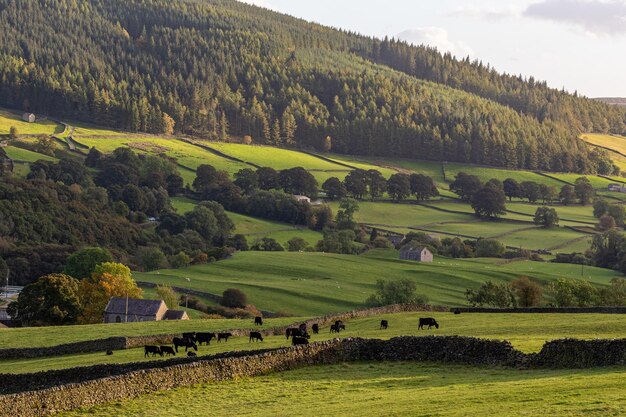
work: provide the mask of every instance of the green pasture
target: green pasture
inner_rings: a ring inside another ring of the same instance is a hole
[[[207,142],[207,145],[229,156],[264,167],[271,167],[277,170],[281,170],[296,167],[302,167],[308,170],[350,170],[349,168],[330,162],[324,160],[315,156],[298,151],[261,145],[248,145],[232,143],[218,142]]]
[[[549,173],[549,175],[553,177],[569,183],[574,184],[577,179],[583,177],[587,178],[591,184],[595,189],[607,190],[609,184],[614,183],[614,181],[608,179],[593,175],[585,175],[573,173]]]
[[[509,170],[502,168],[495,168],[455,163],[446,163],[444,165],[447,181],[453,181],[456,175],[460,172],[465,172],[466,174],[475,175],[479,177],[481,181],[485,182],[493,178],[503,181],[508,178],[512,178],[520,183],[526,181],[532,181],[548,185],[552,185],[560,187],[564,184],[552,179],[543,176],[531,171],[517,170]]]
[[[626,137],[617,135],[601,134],[584,134],[580,136],[583,140],[591,144],[608,148],[626,155]]]
[[[0,348],[29,347],[43,347],[75,342],[100,339],[117,336],[140,336],[179,333],[191,331],[222,331],[232,329],[250,329],[254,328],[253,320],[227,319],[208,319],[210,320],[158,321],[131,323],[119,323],[61,326],[12,328],[0,329]],[[290,324],[299,319],[291,317],[264,320],[266,327],[278,327]]]
[[[581,277],[579,265],[545,263],[541,262],[516,262],[499,265],[500,260],[435,258],[434,263],[423,263],[399,260],[397,250],[372,250],[363,255],[344,255],[323,253],[267,252],[239,252],[230,259],[205,265],[198,265],[183,269],[158,271],[149,273],[134,273],[138,280],[189,288],[218,295],[228,288],[239,288],[248,295],[249,302],[262,309],[272,311],[284,311],[297,315],[318,315],[364,307],[365,299],[375,291],[375,282],[380,279],[389,280],[405,278],[415,280],[419,293],[426,295],[432,304],[454,306],[467,305],[464,293],[467,288],[475,288],[488,279],[497,282],[510,281],[522,275],[526,275],[544,284],[558,278],[583,278],[597,285],[607,285],[611,278],[622,276],[617,271],[586,266]]]
[[[407,227],[422,226],[437,223],[452,221],[459,222],[457,221],[469,222],[477,220],[474,214],[468,211],[468,214],[442,212],[431,208],[416,204],[399,204],[388,202],[379,202],[359,201],[359,211],[355,213],[355,220],[361,223],[375,224],[402,227]],[[339,202],[330,202],[328,204],[335,214],[339,209]]]
[[[593,208],[591,204],[584,206],[578,204],[569,206],[559,205],[552,205],[546,204],[549,206],[555,208],[559,217],[563,221],[572,220],[578,222],[583,222],[593,224],[595,224],[599,221],[593,215]],[[506,209],[513,211],[523,213],[533,216],[538,207],[542,206],[544,204],[533,204],[515,201],[506,203]],[[532,221],[532,218],[527,218],[531,221]],[[506,217],[508,218],[508,213]]]
[[[602,368],[587,370],[517,370],[489,367],[477,367],[409,362],[374,362],[370,363],[348,363],[305,368],[255,377],[204,384],[147,394],[132,400],[82,409],[60,415],[67,416],[91,415],[97,417],[150,416],[163,414],[171,416],[205,415],[206,410],[225,410],[229,415],[252,416],[281,416],[292,415],[317,417],[330,416],[428,416],[455,417],[478,416],[617,416],[622,414],[624,407],[623,392],[626,388],[626,370],[620,367]],[[292,407],[298,403],[297,411]]]
[[[257,240],[265,237],[269,237],[277,240],[282,245],[286,247],[286,242],[294,237],[300,237],[307,241],[309,245],[314,246],[323,237],[321,233],[302,227],[295,227],[290,224],[267,220],[244,215],[233,212],[227,212],[228,217],[232,220],[235,225],[235,233],[245,235],[249,243],[252,244]],[[197,203],[192,200],[180,197],[176,197],[171,200],[172,204],[179,214],[183,214],[191,210]]]
[[[196,169],[199,165],[206,164],[213,165],[216,169],[226,171],[231,175],[244,168],[250,168],[250,166],[245,164],[227,159],[200,147],[189,143],[172,138],[157,137],[134,135],[127,136],[118,136],[113,138],[92,136],[80,137],[75,138],[76,141],[88,147],[95,147],[104,153],[109,153],[119,147],[127,146],[140,153],[163,154],[176,159],[179,164],[192,169]]]
[[[18,131],[18,135],[31,135],[44,134],[48,135],[59,134],[64,131],[64,126],[51,120],[37,121],[33,123],[26,122],[21,119],[21,114],[15,113],[5,110],[0,109],[0,135],[8,135],[11,127],[16,127]]]
[[[509,340],[514,347],[527,353],[538,352],[546,341],[563,338],[593,339],[598,338],[622,338],[626,336],[626,316],[605,314],[542,314],[468,313],[457,315],[447,312],[413,312],[409,313],[386,314],[344,321],[347,329],[338,335],[329,333],[329,326],[321,326],[319,335],[312,335],[311,342],[338,337],[358,337],[388,339],[392,337],[407,335],[415,336],[426,335],[457,335],[499,340]],[[111,357],[101,352],[63,356],[63,361],[58,358],[41,358],[0,361],[3,373],[22,373],[107,363],[123,363],[140,361],[168,359],[159,357],[144,359],[144,353],[142,348],[115,351]],[[208,355],[231,351],[242,351],[263,348],[287,347],[291,342],[282,335],[264,337],[264,342],[250,342],[247,336],[233,337],[227,342],[218,343],[214,341],[209,345],[198,346],[198,355]],[[434,317],[440,325],[439,329],[417,330],[418,318],[423,316]],[[206,329],[211,320],[195,320],[195,329]],[[389,323],[388,330],[379,330],[380,319],[386,319]],[[298,323],[294,318],[290,324]],[[244,328],[249,328],[250,320]]]
[[[35,152],[25,149],[13,146],[8,146],[3,148],[7,154],[9,158],[17,161],[26,162],[35,162],[39,160],[52,161],[57,161],[57,158]]]

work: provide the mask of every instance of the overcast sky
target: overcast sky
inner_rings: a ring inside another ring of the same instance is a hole
[[[626,97],[626,0],[412,0],[245,0],[248,2],[326,25],[352,30],[367,35],[397,37],[416,44],[428,44],[462,57],[467,55],[490,64],[500,71],[517,74],[532,75],[537,79],[548,81],[550,86],[578,92],[589,97]]]

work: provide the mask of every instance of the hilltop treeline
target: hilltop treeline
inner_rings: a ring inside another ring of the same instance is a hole
[[[430,49],[372,39],[327,28],[229,0],[196,1],[134,0],[0,0],[0,105],[80,119],[134,131],[193,134],[202,137],[224,140],[233,135],[250,135],[255,142],[333,150],[346,153],[468,162],[516,168],[587,172],[596,172],[598,163],[577,136],[580,131],[624,132],[624,113],[618,109],[550,89],[541,83],[498,74],[476,63],[455,60]]]

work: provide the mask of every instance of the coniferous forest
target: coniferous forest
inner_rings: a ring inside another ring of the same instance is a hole
[[[543,82],[500,73],[481,63],[440,54],[437,50],[387,39],[379,40],[324,27],[231,0],[0,0],[0,106],[151,133],[179,133],[220,140],[249,134],[255,142],[322,150],[325,138],[330,135],[334,152],[478,163],[503,167],[596,173],[601,159],[577,138],[581,132],[626,133],[626,110],[550,88]]]

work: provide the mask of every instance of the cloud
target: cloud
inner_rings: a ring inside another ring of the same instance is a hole
[[[435,47],[440,51],[445,52],[449,52],[458,57],[464,57],[468,55],[473,55],[473,50],[461,41],[456,42],[450,39],[446,30],[439,27],[420,27],[416,28],[408,29],[398,34],[396,38],[418,45],[422,44]]]
[[[523,16],[548,20],[556,22],[569,24],[577,26],[585,30],[588,34],[597,35],[619,35],[626,34],[626,0],[611,0],[607,1],[595,0],[543,0],[543,1],[529,5],[525,11]]]
[[[511,5],[503,7],[484,7],[469,5],[471,6],[464,6],[458,7],[447,14],[448,16],[457,17],[464,17],[477,18],[489,20],[500,20],[513,17],[517,17],[521,15],[523,10],[515,6]]]

